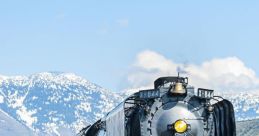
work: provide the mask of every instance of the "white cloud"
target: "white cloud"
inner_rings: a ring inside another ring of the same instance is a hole
[[[189,64],[177,63],[167,58],[162,55],[150,50],[146,50],[138,54],[132,68],[133,70],[129,73],[127,78],[130,88],[149,87],[153,87],[153,81],[157,78],[163,76],[176,76],[179,71],[184,72],[183,76],[188,76],[189,78],[190,84],[196,87],[210,88],[219,91],[238,91],[259,90],[259,79],[251,68],[248,68],[238,57],[217,58],[210,60],[204,62],[200,64]]]
[[[118,19],[116,22],[120,25],[118,26],[124,27],[128,27],[129,23],[129,20],[127,19]]]

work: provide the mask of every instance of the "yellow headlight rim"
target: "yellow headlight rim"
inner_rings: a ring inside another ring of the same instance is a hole
[[[177,122],[176,120],[173,126],[174,130],[178,133],[183,133],[187,131],[188,129],[188,125],[185,121],[181,120],[177,120]]]

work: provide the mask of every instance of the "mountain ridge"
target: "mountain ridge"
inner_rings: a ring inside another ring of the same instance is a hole
[[[118,95],[95,84],[83,78],[72,73],[56,73],[42,72],[44,73],[39,73],[28,76],[11,76],[13,77],[2,76],[0,83],[0,95],[4,101],[0,104],[0,108],[7,112],[11,116],[15,118],[20,122],[37,132],[43,132],[50,135],[59,135],[58,129],[61,127],[67,129],[72,129],[76,133],[83,127],[101,117],[114,107],[122,98]]]

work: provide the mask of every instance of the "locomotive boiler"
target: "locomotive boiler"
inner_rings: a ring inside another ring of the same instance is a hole
[[[236,131],[234,113],[233,105],[227,100],[219,96],[214,96],[214,90],[200,88],[196,89],[188,84],[188,78],[176,76],[178,77],[162,77],[157,79],[154,83],[154,89],[145,90],[141,90],[138,92],[133,94],[126,99],[104,117],[93,124],[80,131],[79,135],[84,136],[236,136]]]

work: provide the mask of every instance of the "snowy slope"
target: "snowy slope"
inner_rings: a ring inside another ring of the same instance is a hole
[[[54,73],[46,72],[32,75],[27,77],[25,76],[18,76],[12,77],[0,76],[0,108],[18,121],[24,124],[38,133],[42,132],[49,135],[60,135],[60,132],[69,131],[74,134],[78,132],[83,127],[101,117],[119,102],[123,99],[118,95],[86,80],[74,74],[68,73]]]
[[[34,135],[33,131],[24,125],[23,125],[15,120],[15,119],[11,117],[6,113],[1,110],[0,111],[0,135],[3,136],[32,136]]]
[[[237,122],[236,127],[237,132],[237,136],[259,136],[259,120],[257,119],[253,119],[255,120],[250,120]]]

